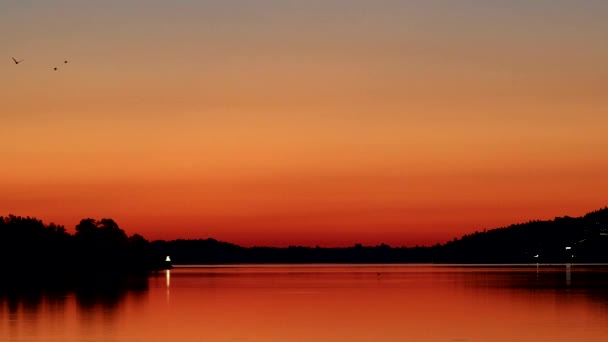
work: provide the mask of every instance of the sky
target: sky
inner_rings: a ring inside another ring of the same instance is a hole
[[[112,217],[128,234],[139,233],[149,239],[214,238],[247,246],[270,245],[349,246],[353,244],[430,245],[479,230],[565,215],[577,216],[608,205],[608,2],[601,0],[575,1],[555,0],[369,1],[217,0],[209,1],[111,0],[105,1],[47,0],[3,0],[0,4],[0,213],[30,216],[72,228],[83,218]],[[11,57],[25,60],[16,66]]]

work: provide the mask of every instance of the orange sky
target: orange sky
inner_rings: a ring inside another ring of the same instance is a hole
[[[447,1],[313,1],[304,3],[264,0],[253,5],[246,1],[177,1],[171,5],[153,1],[111,1],[95,4],[64,0],[55,3],[12,1],[0,3],[0,30],[12,33],[1,37],[0,90],[0,214],[28,215],[66,225],[70,230],[83,217],[113,217],[129,234],[138,232],[150,239],[201,238],[212,237],[245,245],[342,245],[387,243],[400,246],[441,242],[469,232],[527,220],[580,215],[607,205],[608,143],[608,46],[606,42],[608,3],[593,0],[578,5],[571,1],[509,2],[468,0],[456,3]],[[26,60],[15,66],[10,57]]]

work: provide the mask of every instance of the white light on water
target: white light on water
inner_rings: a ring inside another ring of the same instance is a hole
[[[165,262],[166,261],[167,262],[171,262],[170,256],[166,256]]]
[[[564,248],[567,250],[571,250],[573,248],[569,246]]]

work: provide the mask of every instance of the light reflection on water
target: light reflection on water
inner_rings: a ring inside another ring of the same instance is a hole
[[[277,265],[270,267],[216,267],[180,268],[156,273],[146,278],[107,278],[84,281],[18,281],[4,279],[0,287],[0,341],[168,341],[459,341],[608,341],[608,268],[577,265],[508,267],[355,265],[302,265],[296,266]]]

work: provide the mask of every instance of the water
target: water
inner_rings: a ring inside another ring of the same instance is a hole
[[[145,278],[98,280],[75,285],[57,284],[50,286],[3,286],[0,292],[0,341],[446,341],[450,342],[479,341],[608,341],[608,268],[576,265],[512,267],[420,266],[304,265],[305,266],[178,268]]]

